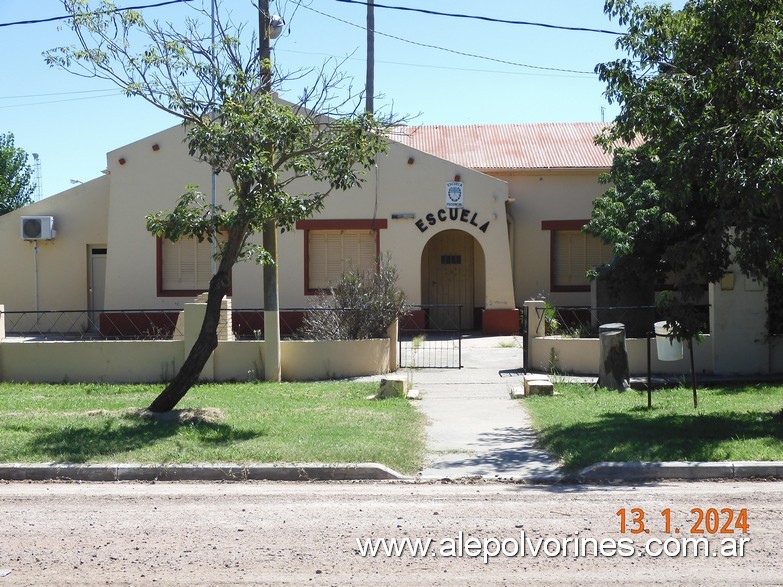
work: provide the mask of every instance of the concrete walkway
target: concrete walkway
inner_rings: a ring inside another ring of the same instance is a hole
[[[462,356],[464,369],[418,369],[413,371],[413,387],[421,391],[421,400],[415,403],[428,418],[426,465],[420,476],[425,479],[479,476],[488,479],[509,478],[533,482],[542,481],[551,482],[560,478],[558,462],[547,453],[535,447],[535,436],[527,414],[520,401],[510,399],[510,388],[522,384],[522,359],[521,338],[511,337],[463,338]]]

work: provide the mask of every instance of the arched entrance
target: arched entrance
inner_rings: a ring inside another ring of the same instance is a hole
[[[483,250],[477,240],[468,233],[461,230],[451,229],[437,233],[428,241],[422,253],[421,264],[422,303],[426,305],[435,305],[442,304],[463,306],[459,315],[459,328],[466,330],[473,329],[476,325],[474,321],[474,310],[477,305],[483,306],[485,294],[485,262]],[[429,315],[430,325],[435,328],[444,329],[452,329],[457,327],[456,310],[445,308],[431,308]]]

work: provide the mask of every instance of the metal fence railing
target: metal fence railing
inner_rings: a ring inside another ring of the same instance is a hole
[[[167,340],[178,339],[184,336],[180,319],[181,310],[149,310],[135,309],[94,311],[82,310],[2,311],[7,336],[29,340]],[[361,310],[333,308],[288,308],[280,310],[280,327],[281,337],[288,339],[308,338],[301,331],[308,311],[328,314],[336,325],[339,321],[350,324],[352,316],[361,315]],[[264,309],[232,309],[231,318],[233,336],[239,340],[264,340]],[[331,320],[323,320],[327,327]]]
[[[2,313],[5,319],[6,336],[40,340],[80,340],[103,339],[140,340],[167,340],[183,334],[177,330],[178,311],[142,310],[102,311],[72,310],[47,311],[6,311]]]
[[[645,338],[652,329],[655,322],[666,320],[665,316],[661,315],[656,306],[613,306],[601,307],[579,306],[549,306],[536,308],[536,316],[531,318],[537,321],[537,328],[543,324],[547,336],[559,335],[577,338],[597,338],[600,324],[621,323],[625,325],[626,335],[630,337]],[[697,314],[702,325],[701,332],[706,335],[710,332],[709,305],[697,305],[694,310]]]

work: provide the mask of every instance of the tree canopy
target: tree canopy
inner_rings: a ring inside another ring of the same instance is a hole
[[[326,196],[333,190],[348,190],[363,183],[363,172],[386,147],[386,130],[392,123],[361,111],[360,100],[335,100],[334,93],[342,78],[338,70],[316,69],[316,78],[295,105],[277,100],[272,92],[286,80],[270,63],[267,32],[269,15],[259,3],[261,35],[249,35],[242,24],[235,25],[198,8],[183,26],[146,21],[137,10],[118,11],[111,1],[102,0],[93,6],[86,0],[62,0],[72,17],[71,27],[78,41],[75,46],[58,48],[45,54],[48,63],[80,75],[108,80],[120,86],[127,95],[140,97],[183,120],[189,154],[209,165],[215,174],[226,173],[231,180],[230,207],[213,206],[195,186],[189,187],[173,210],[148,215],[147,226],[152,233],[171,240],[188,237],[213,241],[220,232],[217,270],[209,285],[206,315],[198,340],[178,374],[149,408],[158,412],[171,410],[193,384],[216,345],[221,298],[227,293],[232,265],[251,256],[265,263],[277,262],[274,254],[249,240],[262,228],[287,228],[321,210]],[[314,189],[297,190],[298,180],[305,178]],[[214,31],[204,29],[207,22]]]
[[[606,97],[620,106],[620,112],[598,141],[614,154],[613,168],[603,179],[613,186],[595,202],[587,231],[613,244],[614,267],[629,282],[671,283],[686,300],[695,300],[703,291],[704,284],[718,280],[733,261],[748,275],[761,278],[780,272],[783,261],[783,23],[783,2],[776,0],[690,0],[677,12],[668,5],[639,4],[633,0],[606,0],[605,12],[629,30],[616,42],[629,56],[597,66],[596,71],[607,86]]]
[[[22,149],[14,146],[14,135],[10,133],[0,134],[0,216],[24,206],[32,202],[32,196],[36,187],[32,180],[32,170],[27,162],[28,158],[27,153]]]

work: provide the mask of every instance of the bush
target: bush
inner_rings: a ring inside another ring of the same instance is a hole
[[[379,259],[377,271],[358,272],[350,271],[344,274],[330,292],[319,295],[312,309],[308,310],[304,318],[301,333],[306,338],[318,340],[353,340],[385,337],[388,329],[394,321],[406,314],[406,305],[405,294],[396,284],[398,276],[396,268],[390,263],[390,258],[386,256]]]

